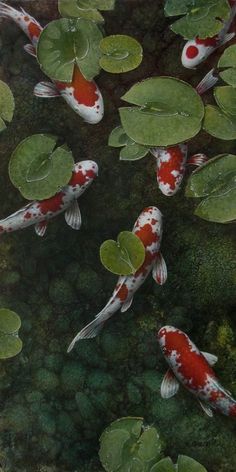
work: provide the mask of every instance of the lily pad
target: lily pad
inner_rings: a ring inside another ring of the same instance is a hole
[[[71,82],[73,76],[74,66],[77,65],[84,76],[87,80],[91,80],[99,73],[100,69],[99,63],[100,53],[99,44],[103,37],[99,28],[96,23],[83,18],[77,19],[71,19],[63,18],[51,22],[46,26],[40,36],[37,49],[37,58],[42,69],[51,79],[66,82]]]
[[[104,21],[103,17],[98,10],[110,10],[114,9],[115,0],[58,0],[58,9],[61,15],[61,16],[71,18],[83,18],[88,19],[94,21],[98,23],[103,23]]]
[[[140,268],[144,261],[145,257],[145,249],[143,244],[139,238],[131,232],[127,231],[123,231],[118,235],[117,242],[113,240],[108,240],[103,243],[100,248],[100,258],[103,265],[110,271],[115,274],[122,275],[128,275],[133,274]]]
[[[205,109],[205,115],[203,124],[203,128],[211,135],[217,138],[225,140],[229,140],[236,139],[236,116],[228,115],[222,110],[218,107],[210,105],[207,105]]]
[[[177,471],[180,472],[207,472],[207,470],[199,463],[193,459],[184,455],[180,455],[178,456],[177,467]]]
[[[171,77],[154,77],[135,84],[122,98],[122,99],[139,107],[125,107],[119,109],[122,125],[126,134],[137,143],[149,146],[165,146],[174,145],[190,139],[196,135],[201,129],[201,124],[204,114],[204,108],[202,100],[194,88],[182,81]]]
[[[155,428],[143,428],[143,418],[137,418],[127,417],[113,422],[103,433],[100,439],[100,449],[99,454],[102,465],[107,472],[148,472],[156,461],[160,460],[162,453],[162,442]]]
[[[224,154],[216,157],[210,160],[201,167],[192,173],[189,179],[186,191],[186,196],[191,197],[207,197],[200,203],[195,211],[196,215],[204,219],[221,223],[225,223],[233,221],[236,219],[236,155]]]
[[[151,468],[150,472],[176,472],[176,470],[175,466],[169,456],[160,461]]]
[[[2,81],[0,81],[0,132],[6,128],[6,122],[10,122],[12,120],[15,106],[14,98],[12,93],[11,90],[7,84]]]
[[[221,68],[227,68],[224,70],[219,72],[220,77],[227,83],[232,86],[236,87],[236,45],[231,45],[225,50],[220,59],[218,63],[218,67]]]
[[[21,321],[19,316],[14,312],[3,307],[0,311],[0,359],[4,359],[12,357],[18,354],[22,349],[22,342],[17,335],[21,325]]]
[[[74,163],[72,153],[64,146],[56,148],[57,137],[49,135],[38,134],[29,137],[22,141],[16,148],[12,154],[9,164],[9,175],[13,184],[21,193],[24,197],[30,200],[38,199],[39,200],[49,198],[54,195],[62,187],[67,184],[71,177]]]
[[[104,38],[100,43],[100,48],[102,55],[100,59],[100,64],[101,68],[108,72],[113,73],[120,73],[127,72],[134,69],[138,67],[142,61],[143,53],[142,47],[138,41],[131,37],[126,35],[112,35]]]
[[[121,126],[117,126],[119,127],[114,128],[110,134],[109,136],[108,145],[114,147],[121,147],[126,145],[132,143],[132,141],[125,132],[123,128]]]
[[[166,0],[165,13],[168,16],[176,16],[185,15],[175,21],[171,28],[174,32],[181,35],[187,39],[191,39],[197,36],[201,38],[211,37],[218,34],[222,28],[222,21],[226,21],[229,19],[231,10],[227,0]]]
[[[220,87],[216,87],[214,90],[214,95],[217,103],[222,110],[227,114],[236,116],[236,89],[235,89],[231,86],[222,86]]]
[[[124,160],[133,161],[141,159],[147,155],[150,149],[149,147],[136,143],[133,140],[132,142],[124,147],[123,148],[120,152],[120,160]]]

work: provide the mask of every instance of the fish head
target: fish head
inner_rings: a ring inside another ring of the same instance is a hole
[[[182,65],[186,68],[193,69],[197,67],[201,63],[209,56],[216,46],[215,39],[211,38],[204,40],[196,39],[191,40],[187,41],[183,49],[181,59]],[[212,45],[209,42],[211,39]]]
[[[172,326],[166,325],[159,330],[157,334],[157,339],[160,347],[165,357],[170,358],[175,356],[184,349],[190,345],[190,341],[188,337],[185,333],[178,329]]]
[[[98,166],[96,162],[91,160],[84,160],[86,161],[81,161],[76,163],[74,166],[73,173],[70,181],[69,182],[68,186],[72,189],[73,193],[77,193],[80,194],[82,189],[84,191],[93,181],[97,176],[98,174]]]
[[[86,122],[90,124],[96,124],[100,122],[103,117],[104,113],[104,109],[103,98],[99,89],[95,82],[96,81],[89,81],[83,76],[78,67],[75,67],[72,82],[70,83],[66,83],[56,82],[56,85],[60,92],[63,97],[70,107]]]
[[[133,230],[134,234],[140,238],[146,248],[151,248],[156,251],[158,251],[160,246],[162,233],[162,215],[160,211],[157,207],[151,206],[145,208],[139,216],[134,226]]]

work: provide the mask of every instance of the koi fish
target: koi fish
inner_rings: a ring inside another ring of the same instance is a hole
[[[91,184],[98,174],[98,167],[95,161],[87,160],[78,162],[74,166],[72,176],[68,184],[52,197],[41,201],[33,201],[16,212],[4,219],[0,220],[0,234],[11,232],[25,228],[34,224],[36,234],[39,236],[43,236],[46,232],[48,221],[64,211],[65,213],[65,220],[67,224],[75,230],[79,230],[81,225],[81,214],[77,200]]]
[[[119,310],[123,312],[127,311],[130,307],[132,303],[134,294],[147,278],[151,271],[154,279],[160,285],[164,284],[167,278],[167,270],[165,262],[160,251],[160,247],[162,235],[162,215],[158,208],[150,206],[144,209],[138,218],[133,228],[133,233],[143,242],[145,249],[145,258],[144,262],[134,275],[124,276],[120,276],[112,295],[105,307],[98,313],[94,320],[82,329],[75,337],[69,346],[67,352],[72,350],[76,342],[82,339],[92,338],[96,336],[103,327],[105,322],[115,314]]]
[[[225,415],[235,417],[236,415],[236,402],[228,391],[222,387],[217,378],[212,367],[218,361],[215,355],[200,351],[184,332],[171,326],[164,326],[158,332],[157,337],[160,347],[165,358],[170,367],[164,377],[161,386],[161,397],[167,399],[175,395],[178,391],[180,383],[190,392],[196,396],[199,401],[201,406],[206,414],[212,418],[214,409]]]
[[[186,169],[186,165],[190,165],[201,166],[207,159],[204,154],[200,154],[193,156],[188,160],[188,146],[185,144],[178,144],[174,146],[169,146],[165,148],[161,147],[152,148],[151,152],[156,159],[156,175],[158,186],[162,193],[167,196],[174,196],[179,189]],[[196,87],[196,90],[200,96],[213,86],[219,79],[213,75],[214,69],[211,69]]]
[[[72,81],[69,83],[56,81],[50,82],[46,82],[44,81],[37,84],[34,89],[34,95],[43,98],[52,98],[62,96],[70,107],[88,123],[93,124],[100,122],[103,117],[104,111],[103,99],[100,91],[95,82],[86,80],[77,66],[75,66]],[[43,29],[41,25],[31,16],[27,14],[23,8],[19,11],[4,3],[0,2],[0,17],[4,18],[11,19],[20,27],[30,40],[32,44],[26,44],[24,48],[26,52],[35,57],[39,37]]]
[[[224,26],[220,32],[220,33],[212,37],[208,37],[204,39],[197,37],[191,40],[187,41],[183,49],[181,59],[182,65],[186,68],[193,69],[195,68],[206,59],[217,49],[231,40],[235,36],[235,32],[228,33],[234,19],[236,12],[236,7],[235,0],[231,0],[230,3],[232,7],[230,16],[229,20],[225,22]]]

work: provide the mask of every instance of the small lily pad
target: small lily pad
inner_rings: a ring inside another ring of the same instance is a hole
[[[186,196],[199,198],[202,197],[206,197],[198,206],[195,211],[195,214],[200,217],[207,220],[222,223],[227,223],[236,220],[236,155],[224,154],[216,157],[210,160],[201,167],[192,173],[189,179],[186,191]]]
[[[73,76],[74,66],[77,65],[84,76],[87,80],[91,80],[99,73],[100,69],[99,63],[100,53],[99,44],[103,37],[101,31],[95,22],[83,18],[77,19],[71,19],[63,18],[51,22],[46,26],[40,36],[37,49],[37,58],[42,69],[51,79],[66,82],[71,82]]]
[[[67,184],[71,177],[74,163],[72,153],[64,146],[56,148],[57,137],[49,135],[38,134],[29,137],[22,141],[16,148],[12,154],[9,164],[9,176],[14,186],[19,189],[22,195],[29,200],[50,198],[62,187]]]
[[[100,64],[101,68],[108,72],[113,73],[120,73],[127,72],[134,69],[138,67],[142,61],[143,53],[142,47],[138,41],[131,37],[126,35],[112,35],[104,38],[100,43],[100,48],[102,55],[100,59]]]
[[[94,21],[98,23],[103,23],[104,21],[103,17],[98,10],[110,10],[114,9],[115,0],[58,0],[58,9],[62,17],[73,18],[83,18],[88,19]]]
[[[132,142],[124,147],[123,148],[120,152],[120,160],[124,160],[133,161],[141,159],[147,155],[150,149],[149,147],[136,143],[133,140]]]
[[[223,110],[216,106],[211,105],[207,105],[205,109],[205,115],[203,124],[203,128],[211,135],[217,138],[225,140],[229,140],[236,139],[236,117],[232,115],[227,115]]]
[[[236,87],[236,45],[231,45],[225,50],[220,59],[218,63],[218,67],[221,68],[225,68],[225,70],[219,72],[220,77],[227,83],[232,86]]]
[[[142,418],[137,418],[127,417],[113,422],[110,426],[107,427],[101,436],[100,441],[100,447],[99,456],[102,464],[106,472],[145,472],[149,471],[155,462],[160,460],[162,453],[162,449],[163,445],[155,428],[144,428]]]
[[[109,136],[108,145],[114,147],[121,147],[131,143],[132,141],[125,132],[123,128],[121,126],[117,126],[119,127],[114,128],[110,134]]]
[[[103,265],[110,271],[115,274],[122,275],[128,275],[133,274],[140,268],[144,261],[145,257],[145,249],[143,244],[138,237],[131,232],[127,231],[123,231],[118,235],[117,242],[113,240],[108,240],[103,243],[100,248],[100,258]]]
[[[2,81],[0,81],[0,132],[6,128],[6,122],[10,123],[13,117],[13,116],[15,105],[15,103],[13,95],[8,85]]]
[[[3,307],[0,311],[0,359],[4,359],[12,357],[18,354],[22,349],[22,342],[17,335],[21,325],[21,321],[19,316],[14,312]]]
[[[222,21],[226,21],[229,19],[231,10],[227,0],[167,0],[165,6],[165,14],[168,16],[176,16],[185,15],[178,19],[171,26],[172,31],[183,36],[186,39],[191,39],[197,36],[201,38],[211,37],[218,34],[222,28]]]
[[[187,83],[171,77],[154,77],[135,84],[121,99],[138,106],[120,108],[119,111],[122,125],[126,134],[137,143],[148,146],[164,146],[174,145],[186,141],[193,137],[200,131],[204,112],[204,107],[201,99],[196,90]]]

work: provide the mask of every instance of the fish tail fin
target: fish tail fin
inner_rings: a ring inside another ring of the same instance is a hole
[[[21,13],[9,5],[6,4],[2,2],[0,2],[0,18],[6,18],[15,19],[15,15],[18,14],[18,15]]]
[[[218,81],[219,80],[218,77],[214,76],[214,69],[211,69],[206,75],[200,82],[197,86],[196,89],[196,90],[200,96],[201,95],[204,94],[207,90],[211,89]]]
[[[75,337],[70,344],[67,350],[68,353],[72,350],[76,342],[83,339],[90,339],[95,337],[99,334],[103,327],[105,322],[114,314],[114,311],[106,309],[109,307],[105,307],[95,318],[95,319],[83,328]]]

